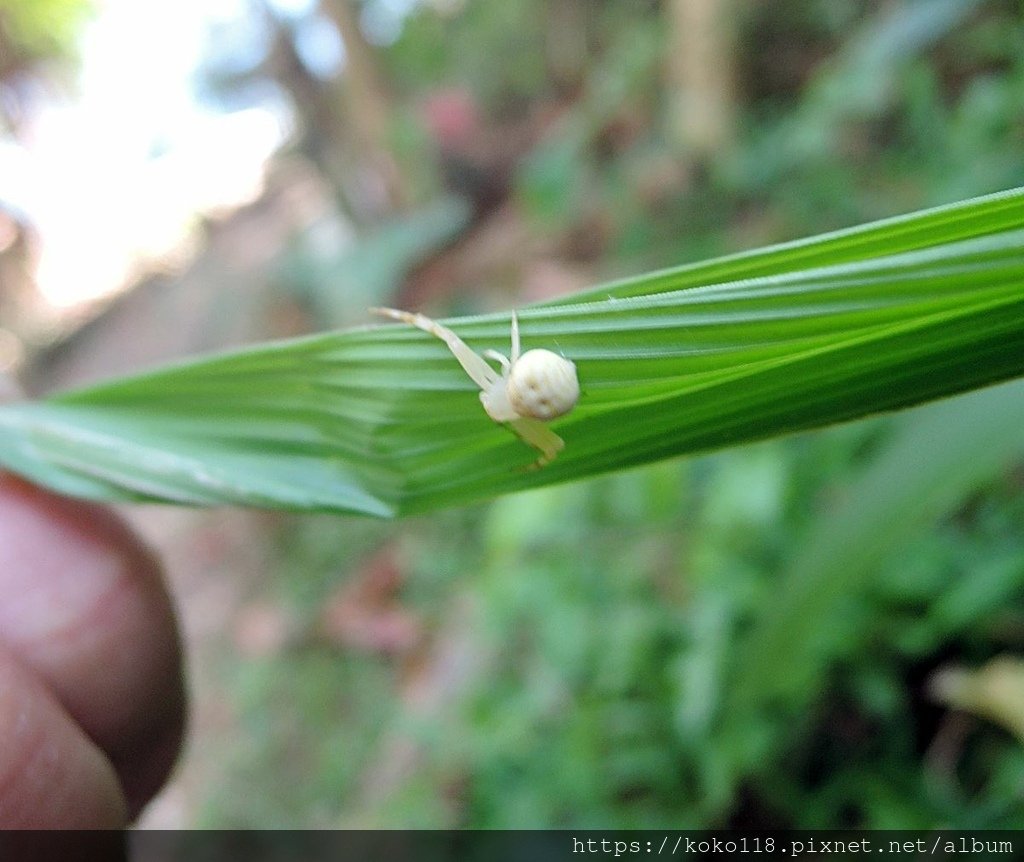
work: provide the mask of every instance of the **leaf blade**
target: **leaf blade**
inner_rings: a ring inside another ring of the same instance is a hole
[[[519,310],[524,349],[540,346],[561,350],[578,366],[583,394],[578,409],[551,426],[568,444],[552,465],[528,473],[536,454],[482,412],[474,385],[442,343],[420,330],[402,325],[367,327],[249,348],[63,394],[45,402],[0,407],[0,464],[60,491],[103,499],[154,499],[195,505],[234,504],[391,516],[412,513],[869,415],[995,383],[1024,373],[1024,190],[1015,190],[986,198],[599,288],[564,301]],[[510,324],[507,314],[446,321],[475,349],[506,349]]]

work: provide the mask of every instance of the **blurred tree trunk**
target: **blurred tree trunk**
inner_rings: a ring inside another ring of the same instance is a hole
[[[701,163],[732,146],[735,126],[735,13],[738,0],[664,0],[667,29],[667,64],[666,71],[668,123],[672,142],[679,155],[686,163]]]
[[[562,95],[572,97],[577,95],[582,88],[588,57],[588,10],[583,0],[551,0],[547,7],[548,28],[545,50],[550,76]]]
[[[264,19],[273,32],[271,48],[260,70],[285,89],[290,96],[301,123],[302,134],[297,147],[315,166],[332,191],[332,196],[338,208],[357,224],[367,221],[350,177],[356,172],[346,141],[346,133],[336,83],[321,80],[309,72],[298,54],[290,29],[269,10],[265,10]]]
[[[389,147],[388,134],[392,106],[384,93],[372,48],[362,39],[355,11],[348,0],[323,0],[323,8],[337,28],[345,47],[346,62],[340,76],[329,80],[319,77],[309,70],[298,53],[292,28],[266,5],[263,1],[264,19],[273,32],[271,49],[262,66],[262,73],[272,78],[289,93],[302,125],[302,137],[298,145],[301,152],[313,163],[330,186],[337,205],[356,225],[365,225],[380,221],[404,205],[409,198]]]
[[[409,200],[408,187],[393,156],[389,132],[394,114],[394,106],[384,84],[385,77],[379,66],[373,49],[366,40],[361,29],[355,0],[322,0],[321,8],[336,26],[344,44],[346,60],[342,75],[341,90],[347,123],[352,138],[368,163],[377,174],[383,186],[383,193],[389,209],[401,209]]]

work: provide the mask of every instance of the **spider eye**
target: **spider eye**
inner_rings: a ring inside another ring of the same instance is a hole
[[[507,385],[508,400],[518,415],[547,421],[565,414],[575,406],[579,397],[579,385],[574,363],[550,351],[543,349],[534,349],[523,354],[512,368]]]

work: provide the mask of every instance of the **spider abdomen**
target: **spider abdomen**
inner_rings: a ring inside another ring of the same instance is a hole
[[[534,349],[526,352],[512,365],[506,385],[507,398],[511,406],[519,416],[536,418],[545,421],[564,415],[576,405],[580,394],[576,368],[573,362],[546,349]]]

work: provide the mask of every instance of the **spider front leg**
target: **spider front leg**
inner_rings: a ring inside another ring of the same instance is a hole
[[[454,332],[422,314],[383,307],[372,307],[370,311],[414,326],[444,341],[461,366],[482,391],[486,391],[492,388],[503,378],[492,368]]]

